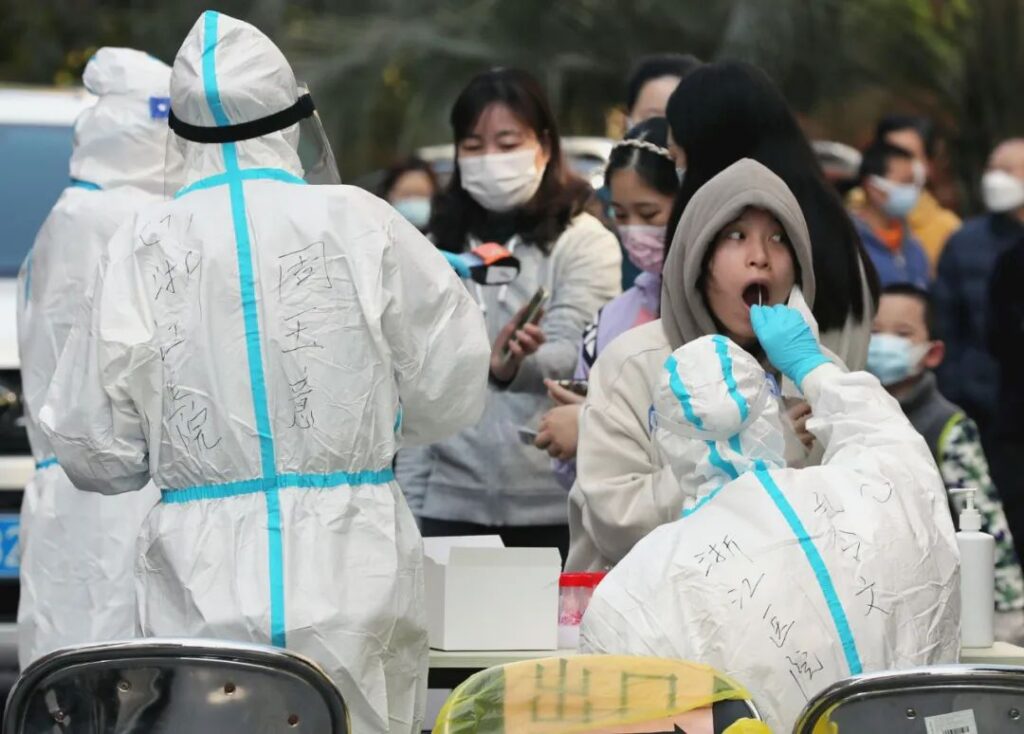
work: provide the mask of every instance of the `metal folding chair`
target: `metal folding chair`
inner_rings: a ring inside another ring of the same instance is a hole
[[[835,683],[811,700],[798,719],[794,734],[829,734],[833,731],[896,734],[976,734],[984,732],[998,732],[1002,734],[1024,733],[1024,668],[976,665],[949,665],[863,675]]]
[[[147,639],[128,642],[76,647],[52,653],[27,668],[11,692],[3,722],[3,734],[38,734],[58,732],[73,734],[203,734],[349,734],[350,726],[346,705],[339,691],[316,664],[287,650],[259,645],[202,640]]]

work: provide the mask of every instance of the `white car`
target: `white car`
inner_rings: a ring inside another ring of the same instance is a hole
[[[16,661],[16,615],[18,600],[18,521],[23,490],[34,470],[23,420],[16,325],[17,275],[42,223],[61,192],[69,183],[69,160],[72,144],[73,123],[80,112],[94,102],[94,98],[82,89],[54,89],[0,86],[0,222],[4,223],[0,241],[0,665]]]

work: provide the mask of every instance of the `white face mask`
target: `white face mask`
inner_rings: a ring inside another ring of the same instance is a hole
[[[462,186],[479,205],[491,212],[506,212],[526,204],[536,193],[541,183],[545,168],[538,169],[536,165],[537,147],[505,153],[490,154],[458,158]]]
[[[1024,182],[1012,175],[1000,170],[992,170],[985,173],[982,180],[982,190],[984,202],[989,211],[995,213],[1003,213],[1012,211],[1024,206]]]
[[[887,199],[882,206],[883,210],[892,217],[905,218],[916,205],[921,193],[921,187],[914,183],[900,184],[879,176],[871,176],[871,182],[878,188],[887,194]]]
[[[916,344],[907,338],[885,333],[876,333],[871,336],[866,369],[877,377],[883,386],[892,386],[919,374],[925,369],[921,363],[932,345],[928,343]]]

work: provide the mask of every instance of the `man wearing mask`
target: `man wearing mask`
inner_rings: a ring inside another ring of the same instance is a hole
[[[911,231],[921,244],[925,251],[932,269],[936,267],[943,248],[951,235],[961,226],[961,220],[955,213],[942,207],[929,190],[925,187],[931,175],[936,146],[936,138],[933,124],[928,118],[908,115],[888,115],[878,122],[875,139],[904,149],[912,154],[917,182],[922,188],[917,203],[907,216],[907,222]]]
[[[913,156],[905,150],[884,142],[876,142],[864,152],[860,170],[860,181],[864,194],[864,205],[854,214],[853,218],[865,248],[877,271],[882,287],[895,283],[910,283],[923,289],[928,287],[929,271],[927,258],[921,245],[911,232],[906,220],[909,213],[917,203],[921,190],[915,171]]]
[[[950,239],[940,259],[933,291],[937,322],[946,344],[946,360],[938,369],[939,386],[945,395],[964,409],[977,423],[985,440],[992,421],[997,399],[998,369],[986,342],[989,326],[989,285],[999,257],[1024,235],[1024,139],[1011,139],[1000,144],[992,153],[982,184],[983,197],[988,213],[968,220]]]

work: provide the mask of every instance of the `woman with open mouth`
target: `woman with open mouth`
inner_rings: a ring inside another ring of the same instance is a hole
[[[754,160],[744,159],[729,167],[700,189],[687,208],[673,238],[663,270],[661,318],[624,333],[601,354],[591,372],[587,401],[581,414],[576,483],[570,493],[570,550],[566,570],[600,570],[613,566],[644,536],[659,525],[672,521],[699,499],[696,486],[688,486],[654,448],[651,409],[655,384],[668,356],[681,345],[705,335],[723,334],[759,359],[773,377],[769,386],[775,398],[791,408],[785,460],[791,467],[816,462],[807,452],[806,413],[798,388],[775,373],[763,355],[749,320],[752,305],[787,304],[802,311],[811,328],[815,286],[810,240],[805,220],[795,197],[779,177]],[[714,461],[712,454],[700,460]]]

